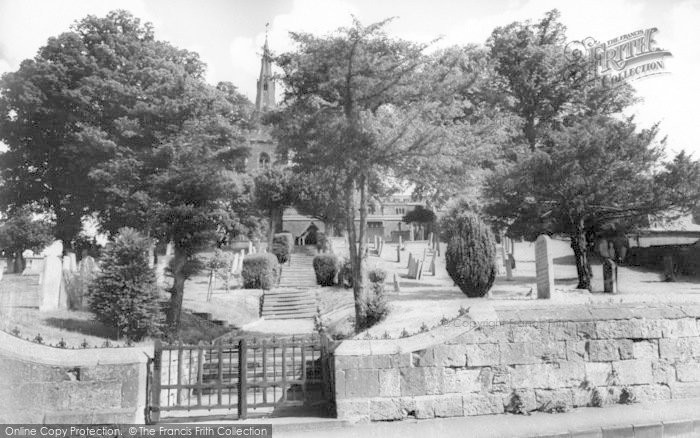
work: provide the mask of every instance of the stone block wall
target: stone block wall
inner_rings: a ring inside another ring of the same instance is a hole
[[[491,312],[491,316],[475,320],[468,315],[429,332],[398,340],[344,341],[335,351],[335,385],[338,417],[343,419],[372,421],[496,414],[531,410],[560,411],[574,407],[618,403],[628,400],[646,401],[677,398],[700,397],[700,306],[658,306],[654,308],[618,305],[587,306]]]
[[[54,348],[29,342],[0,331],[0,423],[143,423],[146,404],[147,356],[153,353],[140,348],[112,348],[75,350]]]

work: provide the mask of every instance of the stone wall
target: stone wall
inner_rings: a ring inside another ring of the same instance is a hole
[[[490,307],[472,306],[468,315],[428,332],[397,340],[353,340],[344,342],[335,350],[336,404],[339,418],[354,420],[397,420],[410,417],[421,418],[465,416],[536,410],[559,411],[581,406],[590,406],[636,400],[643,401],[677,398],[700,397],[700,305],[657,305],[651,308],[641,304],[619,304],[569,306],[495,311]]]
[[[76,350],[55,348],[29,342],[0,331],[0,423],[144,423],[146,395],[147,361],[152,352],[141,348],[112,348]]]

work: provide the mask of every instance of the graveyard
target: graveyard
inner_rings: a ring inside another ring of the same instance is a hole
[[[393,18],[368,24],[352,16],[351,24],[322,34],[285,30],[285,40],[267,24],[256,40],[250,84],[233,83],[228,76],[213,84],[207,56],[163,40],[152,24],[123,9],[81,18],[0,77],[0,423],[166,423],[172,421],[257,421],[285,417],[334,419],[340,424],[497,415],[559,414],[584,409],[700,398],[700,160],[674,143],[666,149],[665,132],[630,115],[642,96],[625,79],[602,76],[596,58],[573,56],[562,14],[555,8],[533,19],[498,24],[480,44],[433,45],[394,35]],[[697,415],[686,420],[700,433]]]

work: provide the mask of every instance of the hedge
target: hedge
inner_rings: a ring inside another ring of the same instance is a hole
[[[317,284],[324,286],[331,286],[334,284],[335,278],[338,272],[338,258],[333,254],[319,254],[313,258],[313,267],[315,272]]]
[[[249,289],[259,289],[270,290],[278,284],[281,273],[281,268],[276,256],[269,253],[257,253],[244,256],[241,275],[243,279],[243,287]]]
[[[283,264],[289,261],[294,245],[294,236],[290,233],[278,233],[273,236],[272,252],[277,258],[279,263]]]

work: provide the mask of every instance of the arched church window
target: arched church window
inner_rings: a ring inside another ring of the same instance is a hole
[[[263,152],[262,152],[259,157],[259,167],[264,168],[268,168],[270,165],[270,157],[267,153]]]

